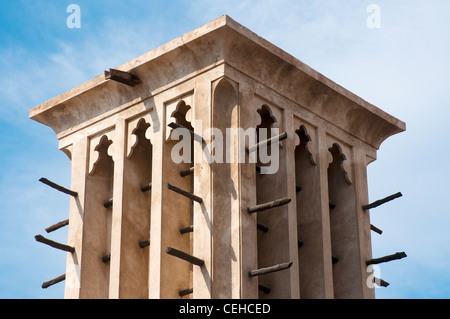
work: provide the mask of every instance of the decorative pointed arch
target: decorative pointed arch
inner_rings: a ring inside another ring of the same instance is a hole
[[[171,105],[167,107],[168,116],[167,125],[174,123],[183,126],[189,130],[193,131],[194,129],[191,123],[192,121],[192,108],[188,101],[181,99],[175,105],[171,104]],[[173,127],[167,126],[166,130],[166,141],[170,141],[173,130]]]
[[[133,151],[140,141],[142,139],[146,139],[151,141],[151,140],[148,136],[147,132],[151,125],[151,124],[147,122],[145,118],[140,118],[140,119],[131,123],[129,128],[131,132],[130,133],[128,147],[127,152],[127,156],[129,159],[132,155]]]
[[[308,152],[310,161],[312,165],[316,165],[317,164],[316,160],[315,155],[311,150],[313,147],[313,142],[311,137],[307,130],[307,128],[302,124],[299,129],[295,131],[297,133],[294,135],[295,141],[295,147],[304,147],[307,152]]]
[[[271,109],[267,104],[262,104],[261,108],[257,109],[257,112],[260,116],[259,120],[259,124],[256,127],[257,131],[260,128],[273,128],[278,127],[279,123],[273,113]]]
[[[331,156],[331,160],[330,164],[334,161],[338,160],[340,163],[340,167],[344,175],[345,179],[348,184],[352,184],[353,183],[351,175],[351,169],[350,164],[348,158],[344,152],[342,147],[337,143],[333,143],[333,144],[328,150],[328,152]]]
[[[113,161],[112,150],[111,146],[114,142],[109,138],[107,134],[105,134],[91,139],[91,145],[89,161],[89,165],[88,174],[93,175],[96,167],[99,162],[105,158],[110,157]],[[95,145],[95,147],[92,146]]]

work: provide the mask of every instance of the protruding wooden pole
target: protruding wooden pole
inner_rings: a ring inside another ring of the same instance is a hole
[[[189,288],[187,289],[186,289],[179,291],[179,294],[180,298],[181,298],[188,295],[193,293],[193,288]]]
[[[170,184],[168,184],[168,188],[173,191],[191,199],[199,203],[201,203],[203,202],[202,198],[199,197],[189,192],[183,190],[177,187]]]
[[[147,192],[147,191],[151,190],[151,183],[144,185],[141,186],[141,191],[143,192]]]
[[[263,231],[263,232],[267,232],[269,231],[269,227],[261,224],[259,222],[257,225],[257,229]]]
[[[181,177],[185,177],[189,175],[192,175],[194,172],[194,167],[192,167],[186,170],[180,171],[180,175]]]
[[[78,193],[63,187],[53,182],[52,182],[45,178],[40,178],[39,181],[59,191],[72,196],[75,197],[79,196],[78,195]]]
[[[388,287],[390,284],[384,280],[380,278],[374,278],[374,283],[381,287]]]
[[[106,81],[107,80],[113,80],[130,86],[134,86],[141,83],[140,79],[134,74],[129,72],[122,71],[114,69],[109,69],[109,71],[105,71],[104,73]]]
[[[285,263],[279,264],[272,266],[255,270],[249,271],[249,276],[252,277],[259,276],[283,270],[288,269],[292,266],[293,262],[288,262],[290,263]]]
[[[268,173],[269,173],[269,169],[268,166],[265,166],[255,165],[256,171],[258,173],[264,175]]]
[[[75,248],[70,246],[53,241],[46,238],[41,235],[36,235],[35,238],[36,241],[46,244],[54,248],[62,250],[68,252],[73,253],[75,252]]]
[[[379,206],[393,200],[402,196],[403,196],[401,192],[398,192],[398,193],[391,195],[383,199],[379,200],[376,201],[368,205],[361,206],[363,210],[368,210]]]
[[[404,252],[397,252],[397,253],[379,258],[368,260],[366,261],[366,265],[377,264],[391,261],[401,259],[407,257],[406,253]]]
[[[170,123],[167,125],[173,129],[184,129],[188,131],[193,139],[201,143],[204,143],[205,141],[202,136],[200,136],[191,130],[179,124],[175,123]]]
[[[287,132],[283,132],[282,134],[273,137],[260,142],[256,144],[247,150],[249,153],[253,152],[257,149],[283,140],[287,138],[288,137]]]
[[[204,265],[204,261],[198,258],[181,251],[171,247],[167,247],[166,249],[166,253],[173,256],[177,257],[195,265],[199,266],[203,266]]]
[[[370,229],[375,232],[381,235],[382,234],[382,230],[372,225],[370,225]]]
[[[265,294],[269,294],[271,291],[272,290],[268,287],[262,284],[258,284],[258,290],[264,292]]]
[[[192,224],[191,226],[190,226],[180,229],[180,233],[183,234],[190,233],[194,231],[193,226]]]
[[[289,203],[290,203],[291,199],[289,198],[284,198],[282,199],[276,200],[266,203],[250,207],[247,208],[247,212],[249,213],[253,213],[258,212],[277,207],[285,205]]]
[[[112,198],[104,202],[104,204],[103,204],[105,208],[109,208],[113,206],[113,200]]]
[[[140,248],[144,248],[150,246],[150,240],[142,240],[144,241],[139,241],[139,246]]]
[[[57,230],[68,225],[69,223],[69,219],[65,219],[67,220],[61,221],[53,225],[46,228],[45,229],[47,233],[49,233]]]
[[[66,275],[64,274],[60,276],[45,282],[42,284],[42,288],[45,289],[49,287],[65,280],[66,279]]]
[[[103,263],[106,263],[110,261],[111,257],[111,256],[112,255],[108,254],[103,256],[102,257],[101,259]]]

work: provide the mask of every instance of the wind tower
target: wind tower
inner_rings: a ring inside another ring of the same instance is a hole
[[[67,244],[56,243],[39,235],[36,240],[67,251],[66,274],[44,284],[45,288],[65,278],[65,298],[374,298],[374,289],[368,283],[373,275],[367,268],[372,264],[404,257],[404,253],[373,259],[371,245],[371,232],[380,230],[371,225],[369,209],[401,195],[397,194],[369,206],[366,167],[375,160],[381,143],[390,136],[405,130],[404,123],[350,92],[226,16],[223,16],[133,60],[115,68],[30,110],[30,118],[52,128],[56,134],[60,148],[71,160],[71,185],[66,189],[44,178],[40,181],[71,195],[69,218],[51,229],[69,226]]]

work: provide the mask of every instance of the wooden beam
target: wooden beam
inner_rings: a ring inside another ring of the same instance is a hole
[[[291,199],[289,198],[284,198],[282,199],[276,200],[266,203],[250,207],[247,208],[247,212],[249,213],[253,213],[258,212],[277,207],[285,205],[289,203],[290,203]]]
[[[402,196],[403,196],[401,192],[397,192],[399,193],[394,194],[382,199],[376,201],[370,204],[362,206],[363,211],[364,210],[368,210],[379,206],[393,200]]]
[[[72,196],[75,197],[79,196],[78,195],[78,193],[63,187],[53,182],[52,182],[45,178],[40,178],[39,181],[59,191]]]
[[[272,290],[268,287],[262,284],[258,284],[258,290],[264,292],[265,294],[269,294],[271,291]]]
[[[269,231],[269,227],[259,223],[257,225],[257,229],[263,231],[263,232],[267,232]]]
[[[202,266],[204,265],[204,261],[198,258],[181,251],[171,247],[167,247],[166,249],[166,253],[173,256],[177,257],[186,261],[190,263],[198,266]]]
[[[259,276],[271,273],[288,269],[292,266],[293,262],[288,262],[290,263],[285,263],[279,264],[272,266],[255,270],[249,271],[249,276],[252,277]]]
[[[150,182],[149,184],[143,185],[141,186],[141,190],[142,192],[146,192],[150,190],[151,190],[151,185],[152,185]]]
[[[180,171],[180,175],[181,177],[185,177],[189,175],[192,175],[194,172],[194,167],[192,167],[186,170]]]
[[[205,141],[202,136],[201,136],[197,134],[191,130],[182,125],[175,123],[170,123],[167,125],[173,129],[184,129],[188,131],[193,139],[201,143],[205,143]]]
[[[108,200],[103,203],[103,204],[105,208],[109,208],[113,206],[113,200],[112,198]]]
[[[281,134],[268,139],[262,141],[254,145],[250,148],[247,148],[247,152],[251,153],[252,152],[253,152],[259,148],[264,147],[271,144],[281,141],[287,138],[288,137],[287,132],[284,132]]]
[[[380,278],[376,278],[375,276],[374,281],[374,283],[381,287],[388,287],[390,284],[384,280]]]
[[[397,253],[379,258],[368,260],[366,261],[366,265],[369,265],[382,263],[400,259],[407,257],[406,253],[404,252],[397,252]]]
[[[373,225],[371,223],[370,228],[371,230],[381,235],[382,234],[382,230],[381,230]]]
[[[106,81],[107,80],[111,80],[119,82],[125,84],[129,86],[134,86],[141,83],[141,80],[134,74],[130,72],[127,72],[114,69],[109,69],[109,71],[105,71],[104,73]]]
[[[103,263],[106,263],[110,261],[111,257],[111,256],[112,255],[108,254],[103,256],[102,257],[101,259]]]
[[[189,288],[187,289],[186,289],[179,291],[179,294],[180,298],[181,298],[188,295],[193,293],[193,288]]]
[[[41,235],[37,235],[34,237],[36,241],[46,244],[54,248],[62,250],[68,252],[73,253],[75,252],[75,248],[70,246],[53,241],[46,238]]]
[[[67,220],[61,221],[53,225],[46,228],[45,229],[47,233],[49,233],[57,230],[68,225],[69,225],[69,219],[65,219]]]
[[[142,248],[148,247],[150,244],[150,240],[142,240],[144,241],[139,241],[139,247]]]
[[[49,287],[65,280],[66,279],[66,275],[64,274],[60,276],[45,282],[42,284],[42,288],[45,289]]]
[[[168,188],[173,191],[199,203],[201,203],[203,202],[202,198],[199,197],[189,192],[183,190],[177,187],[170,184],[168,184]]]
[[[192,225],[181,229],[180,228],[180,233],[183,234],[190,233],[194,231],[194,226]]]

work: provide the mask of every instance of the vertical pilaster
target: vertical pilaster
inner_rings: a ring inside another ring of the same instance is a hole
[[[116,122],[116,131],[113,152],[114,152],[113,156],[115,160],[115,168],[113,177],[113,199],[111,227],[111,235],[110,262],[109,295],[109,299],[118,299],[120,296],[120,288],[121,266],[121,246],[123,230],[122,220],[123,214],[124,167],[125,155],[125,121],[122,119]]]
[[[80,267],[82,255],[83,227],[84,204],[85,200],[85,187],[87,171],[87,162],[88,140],[84,135],[74,142],[71,148],[71,189],[76,190],[79,196],[75,197],[71,197],[70,202],[68,237],[68,244],[76,249],[73,254],[67,254],[66,269],[65,292],[65,299],[80,299]]]
[[[327,144],[327,136],[324,128],[319,127],[317,130],[317,141],[319,153],[318,166],[319,164],[320,205],[321,233],[322,239],[321,254],[323,262],[322,264],[320,276],[322,283],[320,289],[320,295],[325,299],[330,299],[334,297],[333,284],[332,257],[331,241],[330,218],[329,204],[328,183],[328,168],[331,161],[330,155]]]
[[[202,143],[194,142],[194,190],[195,194],[203,199],[203,204],[193,206],[193,223],[194,227],[193,238],[193,255],[205,261],[203,267],[194,267],[193,272],[193,299],[210,299],[212,296],[212,237],[213,230],[212,217],[212,169],[204,153],[204,145]],[[195,106],[193,126],[196,133],[200,136],[204,136],[205,130],[211,127],[211,80],[207,77],[200,77],[196,82],[194,101]]]
[[[368,160],[366,151],[360,147],[355,147],[353,152],[355,171],[355,185],[356,197],[355,201],[357,217],[360,258],[360,267],[362,291],[360,298],[369,299],[375,298],[374,287],[367,284],[368,277],[373,274],[369,272],[365,261],[372,259],[371,231],[370,226],[370,214],[362,209],[362,206],[367,204],[369,200],[368,192],[367,173],[367,168]]]
[[[148,286],[150,299],[161,299],[161,266],[164,249],[162,246],[162,221],[165,196],[167,185],[163,185],[163,151],[165,130],[164,110],[162,104],[155,104],[155,114],[154,118],[160,119],[158,123],[153,123],[153,125],[157,125],[157,129],[154,130],[152,139],[153,147],[152,167],[154,171],[159,173],[152,174],[151,183],[152,183],[151,196],[151,206],[150,239],[149,254],[152,258],[149,258],[149,277]]]
[[[236,150],[239,142],[236,138],[228,142],[227,133],[228,129],[236,129],[238,124],[238,95],[239,89],[238,84],[225,77],[213,82],[212,126],[215,130],[215,139],[213,143],[214,153],[221,156],[217,156],[212,164],[212,202],[213,206],[212,217],[213,232],[212,253],[213,262],[212,269],[212,298],[231,298],[237,295],[237,291],[233,291],[233,287],[237,287],[240,281],[239,276],[239,213],[240,202],[239,195],[239,165],[237,159],[237,151],[232,152],[235,158],[226,158],[231,149]]]
[[[240,177],[241,179],[239,187],[240,191],[240,201],[241,205],[239,210],[240,226],[240,251],[239,255],[240,263],[240,298],[245,299],[258,299],[258,281],[248,275],[250,270],[257,269],[258,265],[257,226],[257,215],[247,213],[247,208],[257,204],[256,191],[256,175],[255,164],[250,162],[245,150],[239,149],[238,155],[245,159],[240,165]],[[252,127],[250,123],[254,122],[255,112],[250,106],[253,104],[254,94],[253,88],[248,82],[240,81],[240,94],[239,127],[243,129],[239,133],[238,140],[243,144],[247,136],[243,136],[245,130]]]
[[[288,206],[288,218],[289,250],[289,260],[294,262],[289,270],[290,278],[290,299],[299,299],[300,297],[299,273],[298,242],[297,216],[296,187],[296,174],[286,174],[287,195],[291,200],[291,202]],[[287,172],[295,172],[296,167],[295,154],[295,137],[294,116],[290,111],[285,110],[284,115],[285,129],[288,135],[288,137],[285,143],[286,168]]]

